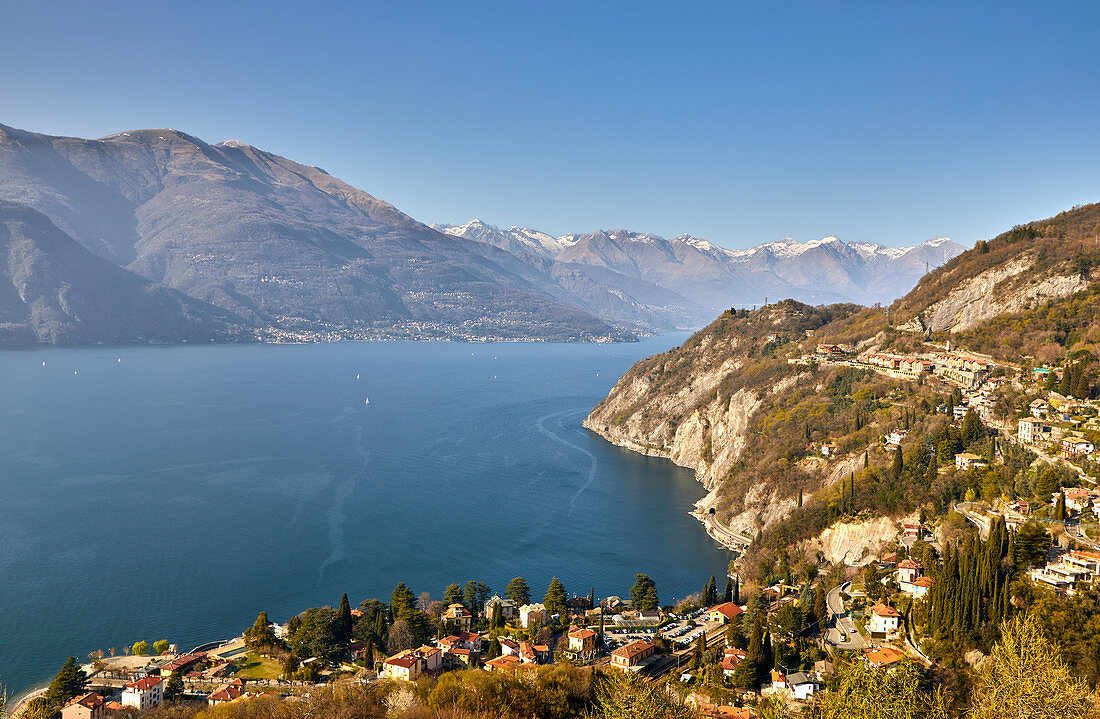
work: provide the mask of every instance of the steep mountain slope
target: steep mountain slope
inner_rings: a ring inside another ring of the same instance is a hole
[[[387,204],[323,172],[236,141],[211,145],[174,129],[132,131],[94,140],[45,136],[0,126],[0,196],[38,209],[83,246],[151,280],[233,312],[260,328],[349,333],[353,335],[533,337],[552,339],[628,338],[631,334],[564,302],[560,285],[518,257],[485,244],[442,235]]]
[[[875,482],[873,465],[887,463],[878,438],[900,420],[938,432],[946,420],[930,411],[943,400],[943,385],[891,379],[866,370],[788,361],[812,353],[818,342],[841,342],[861,348],[938,351],[924,340],[965,340],[965,348],[985,349],[1010,360],[1020,360],[1022,351],[1040,345],[1052,360],[1081,348],[1100,354],[1100,324],[1097,320],[1100,292],[1093,268],[1100,266],[1100,205],[1092,205],[1013,230],[962,254],[935,272],[887,310],[843,305],[814,308],[787,300],[752,312],[728,311],[680,347],[635,364],[585,420],[585,426],[616,444],[693,468],[709,493],[699,507],[750,538],[769,530],[795,509],[798,493],[822,496],[815,521],[826,522],[836,507],[835,482],[865,468],[864,451],[870,450],[869,482]],[[877,502],[898,511],[912,511],[893,489],[879,489]],[[919,318],[931,308],[948,318],[932,332]],[[826,459],[813,448],[825,440],[837,444],[837,456]],[[927,497],[931,485],[914,485],[906,496]],[[925,449],[913,461],[927,461]],[[987,279],[1012,268],[997,281]]]
[[[0,200],[0,342],[24,344],[36,343],[149,342],[204,342],[236,336],[238,319],[215,308],[148,281],[91,253],[55,226],[43,214],[18,203]]]
[[[913,286],[929,267],[937,267],[963,251],[962,247],[942,237],[907,248],[888,248],[878,244],[857,243],[847,244],[834,237],[803,243],[788,241],[768,243],[745,250],[729,250],[688,235],[668,239],[652,234],[618,230],[554,237],[536,230],[514,227],[506,230],[475,220],[463,225],[434,225],[443,232],[500,247],[514,253],[525,253],[576,264],[602,267],[673,291],[714,312],[733,306],[763,304],[766,298],[790,297],[812,303],[850,301],[871,304],[895,300],[900,293]]]

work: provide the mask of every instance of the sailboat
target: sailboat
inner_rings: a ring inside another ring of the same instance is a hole
[[[369,398],[366,398],[365,401],[365,405],[369,405],[370,403],[370,402]]]
[[[360,374],[357,373],[356,378],[357,380],[360,379]]]

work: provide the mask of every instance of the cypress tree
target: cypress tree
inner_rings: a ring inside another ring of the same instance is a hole
[[[901,447],[900,446],[895,449],[891,470],[894,478],[899,478],[903,470],[903,456]]]
[[[731,578],[727,578],[727,581],[724,593],[724,602],[729,603],[733,601],[733,586]]]

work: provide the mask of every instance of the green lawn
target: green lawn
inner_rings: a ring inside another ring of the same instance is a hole
[[[244,659],[244,664],[242,668],[236,672],[236,676],[248,679],[275,679],[281,676],[282,672],[282,665],[278,662],[261,656],[253,652],[248,652]]]

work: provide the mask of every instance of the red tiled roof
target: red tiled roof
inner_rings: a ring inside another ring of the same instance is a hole
[[[727,602],[714,607],[709,611],[713,612],[716,611],[731,619],[743,613],[743,610],[737,605],[731,602]]]
[[[904,656],[900,651],[892,647],[882,647],[867,654],[867,657],[871,664],[879,668],[891,665],[901,660]]]
[[[418,657],[407,655],[388,658],[384,663],[403,668],[411,668],[418,662]]]
[[[919,562],[915,561],[911,559],[905,559],[898,564],[898,568],[911,569],[922,569],[923,565]]]
[[[654,646],[651,642],[644,640],[637,640],[618,648],[612,652],[612,655],[631,659],[654,648]]]
[[[126,689],[135,689],[139,691],[146,691],[156,686],[164,680],[159,677],[146,676],[146,677],[126,685]]]
[[[877,604],[873,606],[872,611],[876,615],[884,617],[900,618],[901,614],[895,609],[887,605]]]
[[[104,703],[103,697],[96,692],[90,692],[72,699],[64,706],[76,705],[80,705],[93,710]]]

